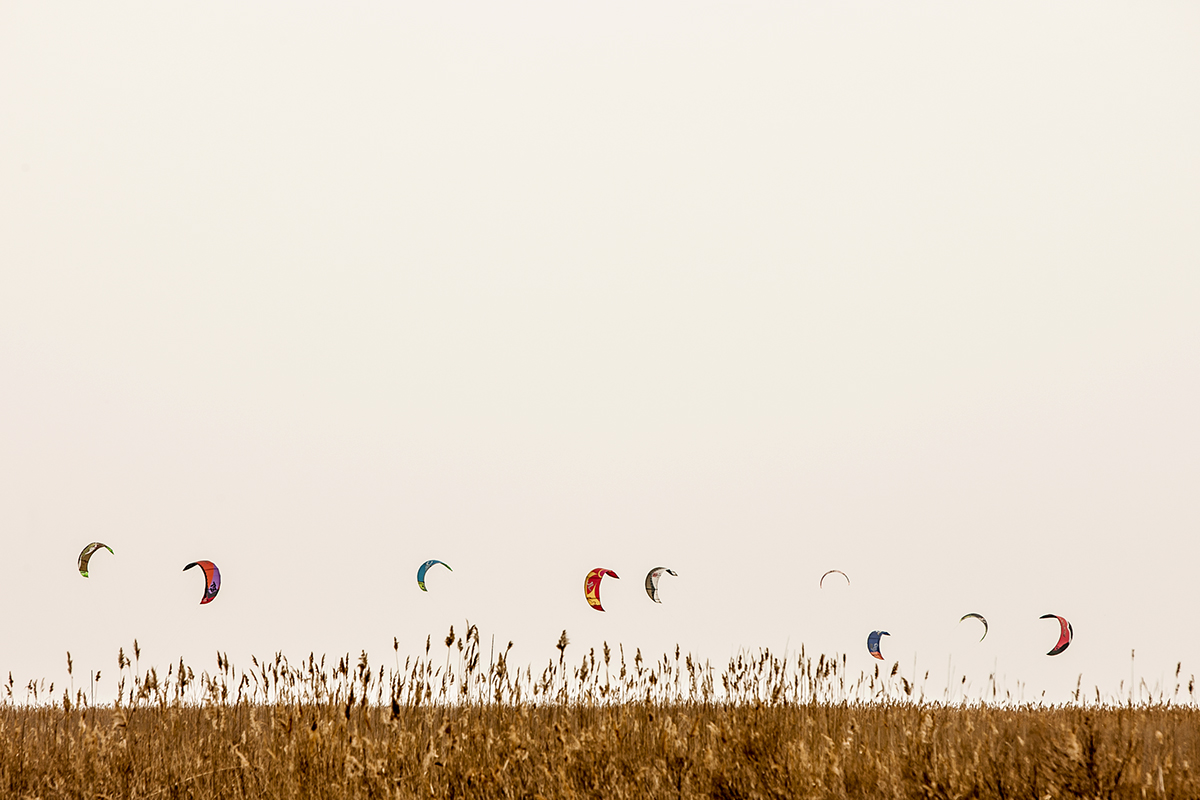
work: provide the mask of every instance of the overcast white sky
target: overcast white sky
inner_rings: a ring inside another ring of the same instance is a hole
[[[215,667],[213,654],[387,652],[395,635],[410,652],[467,618],[538,665],[566,627],[576,653],[605,639],[660,653],[675,646],[719,661],[745,647],[849,652],[851,667],[870,669],[865,634],[884,627],[887,660],[934,670],[930,690],[940,692],[948,661],[980,687],[994,664],[1010,689],[1061,699],[1078,678],[1115,694],[1135,647],[1140,678],[1200,671],[1200,644],[1190,632],[1200,540],[1200,7],[1189,3],[638,3],[83,4],[6,2],[0,5],[0,534],[4,555],[0,671],[62,682],[68,648],[79,670],[115,670],[117,648],[139,637],[145,661]],[[226,580],[217,601],[201,608],[202,578],[180,568],[201,557],[218,562]],[[605,615],[584,604],[581,579],[596,565],[619,572],[604,584]],[[1047,611],[1071,618],[1077,640],[1062,657],[1045,657],[1057,635]],[[74,571],[77,551],[94,538],[110,543],[85,581]],[[656,607],[640,585],[654,565],[674,567]],[[421,594],[413,573],[429,557],[452,564]],[[850,590],[817,592],[817,577],[832,567],[851,574]],[[972,610],[992,620],[985,643],[957,619]]]

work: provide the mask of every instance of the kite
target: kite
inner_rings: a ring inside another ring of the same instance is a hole
[[[840,570],[834,569],[828,571],[822,575],[819,584],[819,588],[823,588],[823,582],[825,578],[829,575],[834,573],[842,575],[846,580],[846,581],[849,586],[850,580],[846,574]]]
[[[1063,617],[1052,614],[1045,614],[1038,619],[1057,619],[1060,625],[1060,636],[1058,641],[1054,648],[1046,654],[1050,656],[1055,656],[1065,651],[1069,646],[1073,638],[1073,630],[1071,624]]]
[[[648,595],[653,601],[660,604],[658,585],[661,576],[665,573],[677,577],[677,573],[665,567],[656,567],[647,574],[645,581],[645,588]]]
[[[977,619],[982,622],[984,629],[983,634],[979,641],[983,641],[988,632],[988,622],[983,616],[977,613],[970,613],[963,615],[960,619],[960,623],[969,618]]]
[[[881,631],[877,630],[871,632],[867,638],[867,648],[872,656],[880,660],[885,660],[880,651],[880,637],[891,635],[886,631]]]
[[[85,547],[81,552],[78,558],[78,569],[82,577],[89,578],[88,565],[92,554],[102,548],[106,549],[113,554],[112,548],[101,542],[92,542]]]
[[[589,572],[585,578],[584,586],[585,596],[590,606],[599,611],[603,612],[604,610],[601,604],[599,591],[602,578],[606,575],[612,576],[615,580],[620,578],[613,570],[601,568],[595,568]]]
[[[424,581],[427,570],[432,566],[436,564],[440,564],[452,572],[452,567],[436,559],[432,559],[423,563],[419,568],[417,572],[417,581],[419,586],[422,591],[428,591]]]
[[[193,562],[184,567],[183,571],[187,571],[193,567],[199,566],[204,572],[206,579],[206,589],[200,604],[206,604],[212,601],[217,595],[219,591],[221,583],[221,578],[219,570],[215,564],[211,561],[201,560],[203,561]]]

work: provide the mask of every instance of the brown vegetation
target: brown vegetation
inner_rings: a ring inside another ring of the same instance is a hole
[[[220,654],[216,673],[196,675],[181,661],[162,677],[119,656],[120,698],[114,705],[92,706],[83,690],[14,705],[11,678],[0,714],[0,793],[13,797],[235,798],[240,797],[552,797],[889,798],[1200,797],[1200,784],[1190,765],[1196,758],[1200,716],[1191,704],[1049,707],[936,704],[913,698],[913,685],[893,668],[890,674],[862,676],[847,688],[844,661],[761,655],[733,660],[719,673],[676,652],[648,665],[638,653],[628,662],[620,651],[588,652],[576,668],[566,659],[566,633],[559,642],[560,657],[537,676],[529,669],[509,673],[505,650],[482,666],[478,635],[472,627],[464,637],[447,636],[445,661],[434,655],[388,669],[372,669],[365,656],[327,666],[312,658],[295,667],[281,656],[239,672]]]

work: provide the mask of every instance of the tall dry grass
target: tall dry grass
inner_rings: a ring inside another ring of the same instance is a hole
[[[485,657],[474,627],[463,636],[446,636],[444,655],[427,644],[424,657],[375,669],[365,656],[291,664],[282,655],[240,671],[219,653],[215,672],[196,675],[182,660],[162,674],[119,655],[119,701],[102,707],[91,705],[89,689],[67,690],[46,703],[45,684],[28,684],[26,701],[19,701],[10,676],[0,714],[0,792],[11,797],[233,798],[238,797],[509,797],[929,798],[1162,797],[1200,798],[1200,783],[1192,769],[1200,739],[1200,715],[1192,704],[1030,706],[933,703],[899,670],[847,678],[844,661],[798,655],[787,660],[767,652],[732,660],[719,670],[676,652],[651,662],[607,648],[569,659],[566,634],[559,641],[559,656],[541,671],[509,669],[507,649]]]

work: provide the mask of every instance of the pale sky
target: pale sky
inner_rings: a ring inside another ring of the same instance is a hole
[[[0,6],[0,530],[4,547],[0,672],[63,682],[68,648],[79,672],[115,672],[117,648],[140,639],[144,662],[214,668],[218,648],[246,667],[251,655],[369,652],[389,662],[393,635],[411,653],[468,619],[539,667],[565,627],[575,655],[606,640],[657,655],[675,646],[719,662],[747,647],[848,653],[853,670],[874,668],[863,643],[871,628],[887,628],[886,662],[932,670],[928,692],[941,695],[947,664],[980,688],[994,665],[1008,689],[1060,700],[1082,679],[1112,694],[1131,671],[1151,682],[1200,670],[1200,645],[1190,633],[1200,539],[1200,7],[1190,3],[635,3],[84,4],[7,2]],[[220,597],[201,608],[202,579],[184,563],[213,559],[225,575]],[[583,574],[600,565],[622,575],[603,584],[604,615],[583,602]],[[1046,658],[1058,632],[1044,612],[1071,618],[1077,639],[1063,656]],[[95,555],[89,580],[74,571],[79,549],[99,538],[117,551]],[[671,566],[657,607],[641,589],[646,571]],[[818,576],[835,567],[852,576],[850,590],[817,591]],[[418,591],[414,570],[431,557],[453,565]],[[970,611],[992,621],[987,641],[957,618]]]

